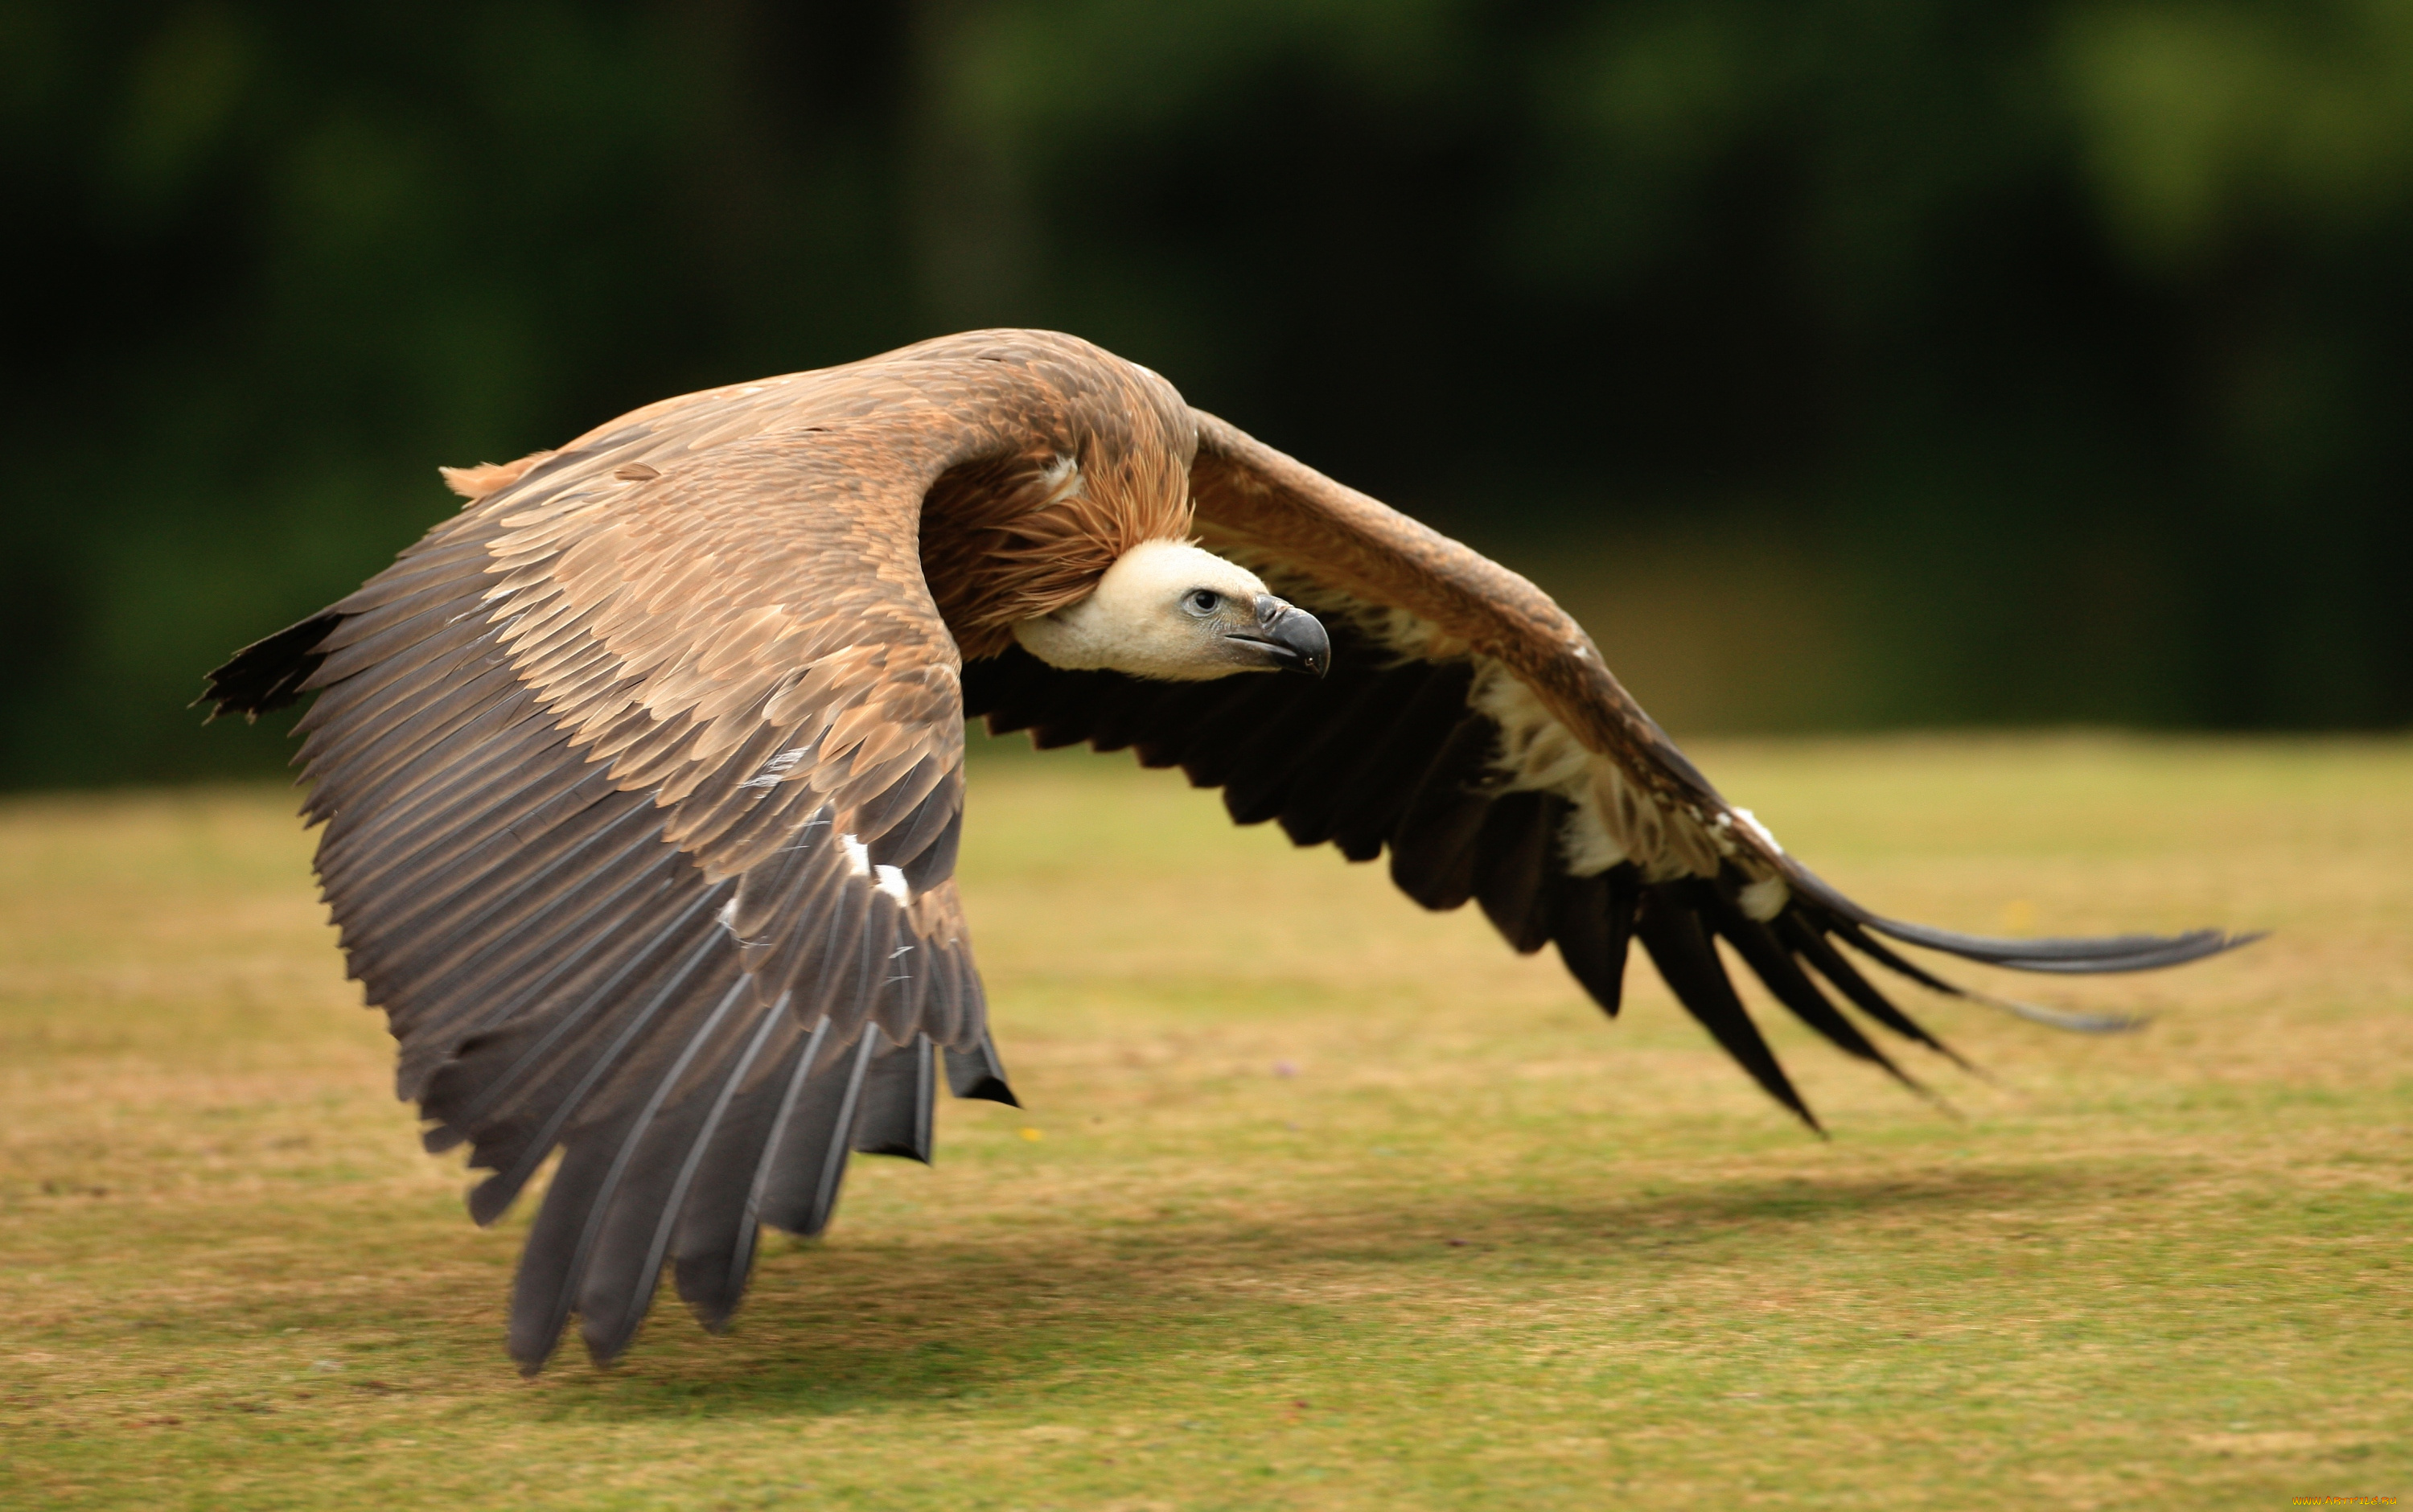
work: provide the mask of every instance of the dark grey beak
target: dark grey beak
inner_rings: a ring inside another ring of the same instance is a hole
[[[1256,624],[1252,632],[1233,632],[1230,638],[1261,647],[1270,664],[1280,669],[1322,676],[1329,670],[1330,643],[1324,626],[1312,615],[1268,594],[1261,594],[1255,600]]]

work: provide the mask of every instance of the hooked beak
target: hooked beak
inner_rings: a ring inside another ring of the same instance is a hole
[[[1227,638],[1259,648],[1269,665],[1280,670],[1299,672],[1321,677],[1328,671],[1330,657],[1329,636],[1316,617],[1268,594],[1260,594],[1255,600],[1256,624],[1252,630],[1229,632]]]

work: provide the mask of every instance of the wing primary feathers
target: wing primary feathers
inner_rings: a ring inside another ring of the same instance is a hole
[[[1835,937],[1845,941],[1872,959],[1922,986],[1947,996],[1961,996],[1961,989],[1903,957],[1870,935],[1856,923],[1846,918],[1829,921],[1829,930]]]
[[[560,867],[574,865],[585,869],[570,873],[581,882],[613,875],[621,862],[648,846],[659,847],[659,820],[642,806],[601,806],[601,794],[581,783],[555,790],[554,803],[591,793],[596,801],[545,829],[532,844],[521,845],[508,824],[481,835],[460,835],[466,824],[425,838],[426,849],[441,859],[433,867],[413,866],[388,880],[395,912],[345,930],[345,945],[353,954],[352,975],[390,974],[393,995],[407,995],[418,978],[437,974],[446,960],[482,941],[506,947],[524,922],[517,911],[532,893],[560,885]],[[328,895],[349,900],[367,885],[347,877],[327,881]],[[424,920],[428,928],[418,936],[410,932]]]
[[[424,697],[433,679],[412,677],[449,660],[459,662],[495,654],[488,640],[492,628],[475,616],[464,615],[386,662],[379,663],[343,680],[336,688],[328,689],[333,706],[323,714],[316,704],[304,719],[317,722],[344,713],[348,705],[370,699],[397,682],[411,681]],[[331,700],[323,696],[318,704],[326,704]]]
[[[1795,861],[1789,868],[1795,889],[1836,916],[1839,935],[1846,925],[1881,933],[1894,940],[1984,963],[2027,971],[2078,974],[2112,973],[2156,969],[2190,962],[2243,946],[2264,937],[2258,932],[2235,936],[2217,929],[2196,929],[2174,936],[2136,935],[2016,940],[1967,935],[1883,917],[1865,910]]]
[[[415,933],[426,915],[486,884],[489,872],[511,876],[519,823],[532,812],[586,798],[590,804],[609,795],[586,788],[574,763],[559,761],[559,754],[513,742],[529,775],[489,804],[476,790],[453,790],[433,803],[418,823],[368,838],[338,863],[320,867],[321,891],[333,901],[392,900],[392,913],[354,907],[346,910],[346,942],[360,941],[367,952],[351,963],[354,976],[382,970],[389,960],[424,957],[443,945]],[[488,914],[448,920],[438,912],[436,920],[451,936],[491,919]],[[337,831],[331,841],[354,838]]]
[[[1609,1018],[1615,1018],[1620,1012],[1622,980],[1632,935],[1639,877],[1632,864],[1622,864],[1592,876],[1569,879],[1561,892],[1554,936],[1564,965]]]
[[[2001,940],[1965,935],[1887,919],[1875,919],[1865,926],[1897,941],[1944,952],[1979,962],[2035,973],[2101,974],[2154,970],[2189,962],[2231,950],[2263,937],[2259,934],[2231,935],[2213,929],[2194,930],[2175,937],[2135,935],[2092,939]]]
[[[1825,1131],[1802,1099],[1764,1041],[1735,991],[1698,913],[1684,899],[1680,892],[1662,883],[1645,887],[1637,909],[1635,931],[1661,974],[1680,1001],[1761,1087],[1824,1138]]]
[[[948,1046],[943,1057],[951,1094],[959,1099],[991,1101],[1016,1107],[1021,1105],[1007,1083],[1006,1075],[989,1032],[984,1028],[978,1042],[968,1050]]]
[[[1964,989],[1957,995],[2027,1021],[2070,1032],[2092,1034],[2115,1034],[2136,1031],[2150,1022],[2149,1016],[2115,1014],[2094,1014],[2056,1009]]]
[[[675,1219],[726,1098],[697,1095],[712,1088],[712,1062],[702,1059],[718,1039],[716,1060],[741,1047],[718,1033],[741,1003],[750,1001],[742,975],[734,971],[710,1013],[686,1033],[684,1045],[667,1066],[648,1073],[653,1086],[636,1110],[587,1137],[625,1131],[605,1180],[593,1198],[580,1245],[566,1270],[565,1290],[574,1300],[590,1359],[607,1365],[625,1349],[648,1312],[659,1284]],[[689,1095],[673,1100],[683,1087]]]
[[[1923,1045],[1943,1056],[1966,1072],[1982,1076],[1983,1073],[1883,996],[1796,907],[1782,913],[1772,924],[1787,945],[1856,1006],[1892,1031]]]
[[[782,1148],[832,1029],[825,1019],[787,1052],[785,1061],[750,1095],[740,1118],[733,1120],[728,1140],[736,1150],[752,1150],[751,1162],[733,1160],[713,1174],[691,1199],[677,1239],[674,1276],[679,1292],[709,1331],[721,1332],[742,1298],[766,1207],[776,1153]],[[781,998],[765,1014],[794,1032],[794,1016]]]
[[[742,980],[724,991],[702,1030],[692,1036],[635,1111],[592,1133],[600,1137],[618,1128],[627,1131],[613,1149],[607,1137],[571,1139],[523,1251],[515,1283],[509,1331],[511,1355],[532,1375],[551,1354],[583,1284],[614,1200],[659,1109],[714,1028],[742,996]],[[620,1038],[623,1046],[651,1016],[650,1013],[639,1015]],[[600,1057],[594,1076],[613,1065],[616,1056]],[[650,1005],[657,1009],[671,997],[675,982]],[[564,1104],[565,1109],[584,1101],[584,1089]]]
[[[1939,1096],[1905,1072],[1873,1044],[1823,994],[1768,925],[1750,917],[1713,882],[1704,879],[1690,889],[1717,934],[1728,941],[1769,990],[1798,1017],[1847,1054],[1877,1065],[1907,1088],[1940,1106],[1948,1106]]]
[[[866,1153],[896,1156],[929,1164],[932,1151],[937,1052],[930,1036],[917,1033],[908,1045],[881,1053],[874,1061],[866,1081],[863,1110],[854,1134],[853,1148]]]
[[[496,716],[496,706],[521,691],[507,662],[497,660],[462,674],[431,701],[424,689],[400,683],[356,714],[358,728],[324,725],[304,729],[340,689],[322,693],[295,726],[305,738],[294,762],[308,771],[309,792],[302,811],[306,824],[331,821],[344,805],[346,792],[362,791],[422,761],[448,741]]]
[[[1846,921],[1837,921],[1832,931],[1872,959],[1939,993],[1992,1007],[2022,1019],[2073,1032],[2098,1034],[2128,1032],[2142,1027],[2149,1020],[2134,1015],[2068,1012],[2000,998],[1943,980],[1893,951],[1858,926]]]
[[[310,708],[294,724],[296,734],[326,734],[331,741],[342,734],[363,734],[370,715],[414,717],[428,701],[456,694],[466,678],[509,660],[492,640],[492,628],[476,615],[474,603],[455,600],[451,605],[459,617],[390,663],[374,666],[329,686],[318,682],[316,673],[303,690],[317,694]]]
[[[688,926],[710,900],[709,895],[696,898],[649,933],[633,935],[597,960],[567,955],[555,970],[568,975],[575,997],[546,1014],[502,1023],[485,1036],[472,1036],[460,1042],[453,1060],[443,1067],[446,1086],[431,1087],[422,1104],[426,1116],[456,1128],[473,1129],[486,1122],[519,1088],[519,1081],[567,1034],[626,988],[643,986],[642,971],[659,969],[665,957],[660,948]],[[503,1049],[516,1030],[528,1037],[508,1067],[491,1075],[473,1062]],[[636,886],[658,869],[677,870],[676,853],[644,869],[614,892]],[[533,997],[556,985],[550,972],[521,996]],[[473,1070],[481,1077],[474,1089],[468,1084]],[[614,898],[607,897],[597,909],[608,907]]]
[[[619,1294],[623,1312],[607,1315],[609,1291],[591,1305],[583,1294],[579,1309],[587,1318],[586,1342],[592,1357],[601,1364],[614,1358],[627,1345],[648,1309],[662,1268],[711,1178],[708,1158],[767,1043],[782,1030],[793,1033],[781,1004],[755,1009],[753,1028],[733,1060],[715,1082],[708,1081],[688,1098],[688,1114],[671,1126],[666,1135],[686,1140],[686,1150],[674,1170],[663,1161],[657,1168],[672,1170],[667,1187],[640,1201],[633,1193],[620,1204],[637,1221],[651,1213],[654,1224],[641,1260],[629,1274],[631,1288]],[[734,1173],[749,1169],[739,1160],[726,1158],[718,1164]],[[724,1006],[747,990],[742,981],[733,986]],[[700,1093],[705,1090],[712,1093],[707,1104]]]
[[[302,689],[333,684],[371,669],[391,664],[407,667],[412,663],[403,653],[426,643],[449,627],[463,623],[463,608],[476,601],[470,595],[429,595],[377,615],[345,617],[311,652],[318,663]],[[466,632],[473,636],[480,626],[469,625]]]
[[[814,1073],[774,1152],[760,1212],[762,1223],[805,1237],[816,1236],[827,1225],[842,1184],[866,1077],[880,1040],[866,1026],[851,1047],[837,1050],[838,1058]]]
[[[499,703],[492,712],[498,726],[478,733],[482,741],[477,756],[447,768],[432,763],[427,776],[397,783],[378,794],[380,805],[373,820],[353,821],[340,799],[322,843],[316,869],[329,885],[361,885],[398,870],[406,878],[425,867],[420,856],[427,841],[454,836],[487,816],[509,812],[511,819],[580,778],[576,763],[543,759],[566,745],[558,734],[527,718],[534,702],[526,700],[526,707],[514,710]]]
[[[296,623],[239,650],[228,661],[206,674],[205,690],[195,703],[212,704],[204,723],[227,714],[242,714],[247,720],[293,704],[300,697],[303,683],[317,670],[319,660],[314,649],[340,621],[341,615],[331,610]]]

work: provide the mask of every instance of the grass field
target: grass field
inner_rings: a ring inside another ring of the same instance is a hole
[[[1636,963],[1625,1017],[1604,1023],[1549,957],[1512,957],[1475,914],[1422,915],[1369,868],[1225,824],[1215,798],[1111,759],[990,760],[978,770],[963,877],[1021,1110],[947,1105],[936,1168],[861,1158],[826,1241],[770,1244],[735,1332],[709,1340],[667,1296],[623,1365],[599,1372],[571,1348],[539,1380],[521,1381],[500,1350],[501,1307],[526,1207],[489,1232],[466,1222],[458,1164],[418,1153],[411,1110],[391,1100],[385,1033],[342,977],[284,789],[11,800],[0,814],[0,1504],[9,1507],[1487,1508],[1733,1505],[1866,1507],[2286,1507],[2295,1497],[2413,1494],[2413,745],[1999,740],[1704,746],[1701,763],[1830,879],[1878,908],[1971,930],[2053,932],[2219,924],[2275,932],[2244,953],[2172,973],[2093,981],[1994,978],[2043,1001],[2157,1014],[2143,1034],[2081,1040],[1930,999],[1917,1004],[1996,1081],[1923,1061],[1965,1117],[1947,1118],[1763,1015],[1835,1138],[1809,1137],[1729,1067]]]

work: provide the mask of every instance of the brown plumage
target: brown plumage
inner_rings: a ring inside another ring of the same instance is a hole
[[[321,877],[349,965],[399,1042],[398,1092],[422,1103],[431,1149],[471,1145],[473,1215],[491,1222],[555,1149],[563,1152],[524,1253],[511,1312],[511,1352],[535,1370],[574,1311],[599,1360],[627,1346],[666,1267],[707,1327],[723,1325],[740,1299],[762,1223],[811,1234],[827,1223],[850,1148],[927,1159],[933,1087],[1009,1101],[954,883],[967,714],[1052,746],[1087,741],[1222,788],[1235,817],[1390,864],[1401,889],[1432,909],[1477,901],[1517,950],[1555,942],[1575,977],[1613,1015],[1630,941],[1639,940],[1682,1002],[1765,1089],[1815,1126],[1732,987],[1714,941],[1725,940],[1782,1004],[1842,1048],[1910,1081],[1843,1010],[1944,1052],[1837,948],[1952,993],[1880,935],[2022,970],[2117,971],[2189,960],[2237,942],[2216,932],[2097,941],[1983,941],[1881,919],[1828,889],[1714,790],[1621,689],[1583,631],[1525,580],[1184,404],[1161,378],[1067,335],[986,331],[928,342],[857,363],[664,400],[521,462],[444,472],[468,504],[348,599],[241,653],[211,676],[215,711],[254,715],[317,693],[300,724]],[[1319,679],[1222,674],[1282,663],[1331,674]],[[1174,545],[1194,536],[1224,561]]]

